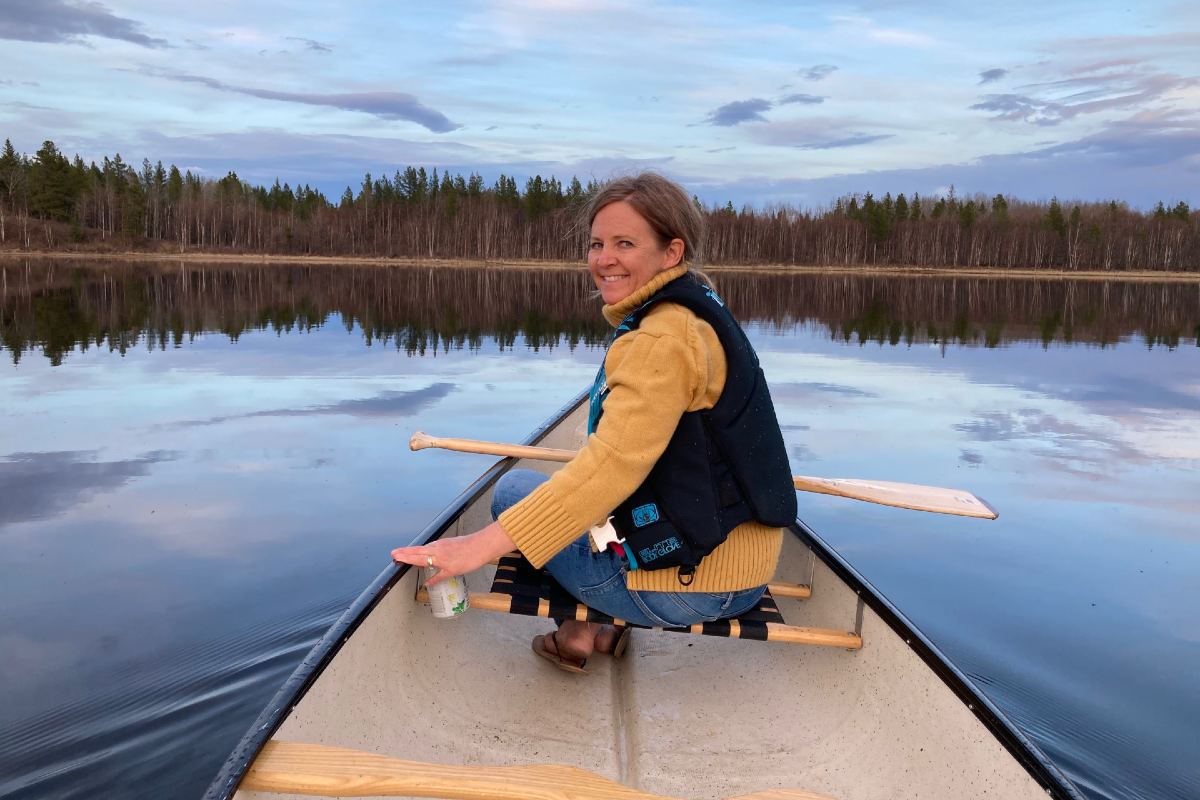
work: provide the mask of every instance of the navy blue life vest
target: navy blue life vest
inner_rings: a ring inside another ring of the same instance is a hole
[[[752,519],[769,526],[788,526],[796,520],[797,506],[786,449],[760,363],[745,333],[716,293],[688,273],[668,283],[624,319],[613,334],[613,341],[636,328],[655,303],[670,302],[686,307],[714,328],[726,356],[726,379],[720,398],[711,409],[684,413],[664,452],[644,482],[613,513],[613,525],[625,539],[625,549],[632,568],[655,569],[678,568],[680,583],[689,585],[698,563],[724,541],[735,527]],[[608,391],[602,363],[590,395],[588,434],[596,430]]]

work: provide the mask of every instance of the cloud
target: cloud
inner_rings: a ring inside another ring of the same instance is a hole
[[[286,40],[296,41],[304,44],[307,50],[318,52],[330,53],[333,52],[333,48],[316,40],[300,37],[288,36]]]
[[[1040,100],[1024,95],[1007,93],[1003,94],[990,94],[978,103],[969,106],[970,110],[991,112],[994,119],[1008,121],[1025,121],[1040,125],[1054,125],[1066,118],[1064,108],[1061,104]]]
[[[404,120],[416,123],[433,132],[442,133],[461,128],[440,112],[424,105],[414,96],[406,93],[386,91],[330,94],[285,92],[237,86],[203,76],[152,71],[147,70],[146,74],[178,82],[200,84],[216,90],[272,100],[338,108],[342,110],[364,112],[382,119]]]
[[[1179,31],[1165,34],[1126,35],[1063,38],[1046,43],[1043,48],[1058,55],[1066,51],[1079,51],[1090,54],[1105,52],[1131,52],[1144,53],[1156,58],[1161,58],[1170,53],[1177,52],[1191,56],[1200,46],[1200,31]]]
[[[756,126],[752,130],[752,137],[763,144],[809,150],[821,150],[851,147],[890,138],[894,134],[886,133],[874,133],[861,130],[857,121],[832,118],[793,120]]]
[[[178,423],[178,426],[197,426],[214,425],[233,420],[267,417],[291,417],[337,415],[371,418],[381,418],[410,416],[447,396],[455,387],[452,383],[439,382],[422,389],[407,391],[384,391],[373,397],[347,400],[332,404],[297,409],[293,408],[271,409],[242,414],[228,415]]]
[[[481,53],[443,57],[433,63],[441,66],[460,67],[494,67],[503,65],[516,60],[520,53],[513,51],[494,51]]]
[[[999,193],[1028,198],[1067,197],[1080,200],[1106,201],[1117,197],[1140,209],[1152,208],[1158,200],[1178,198],[1200,206],[1200,119],[1184,111],[1144,111],[1125,119],[1106,124],[1096,134],[1016,153],[987,154],[963,163],[945,163],[913,168],[849,172],[817,178],[776,178],[760,175],[733,180],[715,180],[701,174],[675,175],[705,200],[764,206],[781,203],[823,208],[835,197],[855,192],[936,194],[953,184],[962,197],[980,192],[989,196]],[[794,122],[751,125],[747,132],[766,143],[784,145],[818,139],[822,129],[852,130],[859,124],[853,120],[818,120],[808,130]]]
[[[980,79],[979,84],[985,84],[997,81],[1007,75],[1009,70],[1001,68],[992,68],[979,72]]]
[[[1111,71],[1113,67],[1129,65],[1130,59],[1114,59],[1077,67],[1067,73],[1069,77],[1021,86],[1022,93],[988,94],[979,102],[970,106],[971,110],[991,112],[996,120],[1029,122],[1036,125],[1051,126],[1080,115],[1097,113],[1117,109],[1143,107],[1177,90],[1200,86],[1200,78],[1130,69]]]
[[[837,71],[838,67],[830,64],[818,64],[811,67],[799,70],[799,74],[805,79],[811,81],[821,81],[835,71]]]
[[[771,102],[760,98],[752,98],[747,100],[731,102],[719,107],[710,113],[706,120],[709,124],[717,126],[732,126],[749,121],[767,121],[761,114],[774,106]]]
[[[797,93],[786,95],[778,100],[778,105],[792,104],[796,103],[810,105],[824,103],[825,97],[808,94]]]
[[[867,134],[860,133],[838,138],[828,139],[793,145],[799,149],[816,150],[836,149],[857,146],[891,138],[894,134]]]
[[[73,43],[89,36],[125,41],[150,48],[169,47],[167,40],[152,37],[140,32],[141,24],[133,20],[116,16],[100,3],[75,0],[38,0],[32,3],[20,0],[0,0],[0,39],[53,43]]]
[[[1067,69],[1065,74],[1072,75],[1080,75],[1092,73],[1118,66],[1131,66],[1143,63],[1143,58],[1114,58],[1096,62],[1092,62]]]
[[[870,38],[882,43],[896,46],[916,48],[927,48],[938,44],[934,38],[926,34],[898,29],[876,28],[869,28],[866,32]]]
[[[928,48],[938,44],[934,38],[926,34],[898,28],[885,28],[877,26],[870,17],[858,14],[833,15],[832,20],[842,26],[846,32],[860,40],[865,37],[884,44],[912,48]]]
[[[60,514],[97,494],[114,491],[134,479],[147,475],[152,464],[178,459],[180,454],[170,451],[152,451],[134,459],[104,462],[94,461],[95,451],[57,451],[53,452],[18,452],[3,456],[0,465],[0,526],[14,523],[47,518]]]

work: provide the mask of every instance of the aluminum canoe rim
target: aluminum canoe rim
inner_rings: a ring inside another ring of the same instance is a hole
[[[1072,783],[1025,734],[1020,731],[931,641],[822,538],[798,518],[790,530],[877,613],[993,735],[1053,800],[1085,800]],[[407,574],[411,565],[393,563],[384,569],[355,600],[306,655],[244,735],[204,794],[204,800],[230,800],[255,758],[350,637],[399,580]],[[427,525],[413,543],[423,544],[441,537],[478,496],[487,490],[513,464],[512,458],[496,463],[470,485]],[[586,390],[575,397],[527,437],[523,444],[536,445],[588,396]]]

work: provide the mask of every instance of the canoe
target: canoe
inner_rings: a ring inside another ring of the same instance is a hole
[[[821,646],[634,628],[624,658],[592,657],[585,676],[567,674],[529,652],[531,638],[553,627],[546,619],[472,609],[456,619],[437,619],[418,600],[419,571],[402,564],[387,567],[309,653],[237,745],[204,796],[210,800],[258,800],[310,796],[711,798],[828,796],[846,800],[998,798],[1082,798],[1077,789],[1020,730],[897,609],[811,529],[798,520],[787,535],[776,581],[812,589],[807,600],[785,591],[774,599],[790,630],[834,631],[861,641],[861,647]],[[489,522],[490,494],[497,477],[515,465],[550,471],[552,464],[505,459],[486,471],[416,537],[416,543],[469,532]],[[584,403],[581,395],[533,433],[526,443],[577,449],[583,440]],[[471,596],[489,596],[495,566],[467,576]]]

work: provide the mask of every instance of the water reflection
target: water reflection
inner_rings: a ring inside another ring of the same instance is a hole
[[[116,490],[133,479],[147,475],[152,465],[178,458],[180,453],[165,450],[147,453],[132,459],[109,461],[95,461],[97,453],[80,451],[13,453],[0,456],[0,497],[5,498],[0,505],[0,527],[10,523],[40,519],[53,516],[92,496]]]
[[[349,399],[330,404],[297,408],[273,408],[233,415],[216,416],[203,419],[180,421],[177,425],[184,426],[216,425],[234,420],[262,417],[298,417],[328,415],[343,415],[376,419],[411,416],[421,410],[437,403],[455,388],[454,383],[440,382],[424,388],[411,390],[394,390],[382,391],[370,397]]]
[[[51,265],[7,266],[0,324],[13,361],[0,377],[0,795],[15,797],[195,796],[303,652],[400,545],[492,461],[487,457],[406,449],[413,428],[475,438],[518,440],[591,380],[607,330],[582,274],[568,272],[393,269],[380,267]],[[1196,285],[718,274],[722,291],[743,317],[770,380],[797,473],[899,480],[971,488],[1003,511],[989,524],[801,495],[801,514],[974,677],[1095,798],[1196,796],[1200,783],[1191,727],[1199,714],[1200,618],[1196,618],[1200,455],[1200,367],[1186,332],[1199,318]]]
[[[41,350],[55,365],[75,347],[102,346],[123,353],[136,346],[165,349],[205,331],[220,331],[236,341],[246,330],[312,330],[337,315],[348,330],[359,328],[367,344],[391,345],[411,355],[481,348],[486,339],[507,350],[519,339],[530,348],[600,344],[609,330],[596,313],[597,302],[583,271],[362,266],[81,264],[69,262],[0,262],[4,276],[0,298],[0,342],[16,362],[28,351]],[[780,328],[812,322],[845,342],[972,344],[993,347],[1016,341],[1110,344],[1135,335],[1149,347],[1177,347],[1200,342],[1200,285],[1128,281],[1066,281],[854,275],[772,274],[717,270],[718,287],[743,321],[763,321]]]

